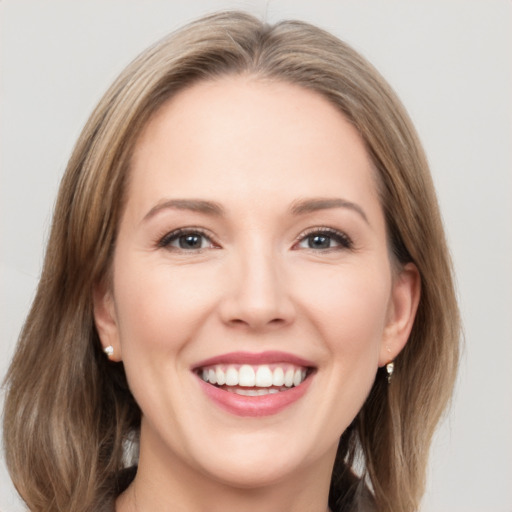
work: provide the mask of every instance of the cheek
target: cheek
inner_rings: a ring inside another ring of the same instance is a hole
[[[116,312],[123,362],[131,391],[146,417],[156,419],[169,426],[171,431],[177,431],[176,420],[172,412],[180,407],[180,400],[187,396],[182,376],[188,373],[185,359],[181,356],[189,344],[197,335],[198,330],[211,310],[212,298],[211,282],[196,270],[184,268],[172,269],[164,262],[152,263],[146,256],[117,262],[117,273],[114,277],[114,294],[116,298]],[[170,393],[170,389],[177,391]]]
[[[329,346],[334,357],[340,356],[345,359],[350,355],[356,357],[377,357],[388,313],[389,299],[391,291],[391,276],[389,268],[385,268],[380,264],[373,265],[371,264],[337,268],[316,277],[314,287],[309,280],[301,284],[302,307]],[[376,350],[369,351],[370,347]]]
[[[209,313],[213,299],[213,291],[209,280],[193,269],[172,269],[164,263],[153,264],[143,259],[139,262],[120,262],[117,268],[122,269],[115,278],[114,289],[120,339],[122,345],[123,355],[143,350],[175,352],[190,338],[200,319]]]

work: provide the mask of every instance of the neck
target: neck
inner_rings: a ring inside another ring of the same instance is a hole
[[[292,492],[283,492],[277,489],[244,490],[238,489],[220,492],[218,488],[210,489],[210,494],[204,495],[204,487],[196,490],[195,500],[185,499],[181,496],[148,495],[140,480],[135,480],[131,486],[118,499],[116,505],[116,512],[139,512],[172,510],[176,512],[197,512],[207,510],[211,512],[238,512],[242,510],[246,512],[281,512],[285,510],[296,512],[330,512],[327,502],[327,498],[319,501],[317,497],[308,499],[307,494],[297,488]]]
[[[165,453],[165,449],[159,450],[150,449],[141,435],[141,449],[137,475],[132,483],[116,502],[116,512],[141,512],[171,510],[175,512],[238,512],[242,510],[246,512],[281,512],[285,510],[296,512],[328,512],[328,498],[330,479],[335,451],[322,460],[302,465],[300,469],[282,477],[255,485],[245,484],[241,485],[236,481],[221,481],[183,462],[181,458]]]

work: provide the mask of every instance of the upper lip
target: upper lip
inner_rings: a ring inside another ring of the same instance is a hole
[[[315,366],[313,362],[296,355],[290,353],[279,351],[266,351],[257,353],[249,352],[239,351],[219,355],[200,361],[192,366],[192,370],[196,370],[208,366],[212,366],[218,364],[237,364],[260,365],[278,363],[289,363],[298,366],[307,367],[311,368]]]

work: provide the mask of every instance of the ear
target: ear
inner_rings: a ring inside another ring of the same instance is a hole
[[[115,307],[112,291],[110,286],[108,286],[103,282],[96,284],[93,291],[93,310],[95,323],[103,349],[112,346],[113,350],[113,354],[108,356],[110,360],[118,362],[122,360],[121,349],[119,341],[119,332],[116,318]]]
[[[379,366],[383,366],[394,360],[404,347],[408,339],[412,329],[420,298],[421,290],[421,280],[419,272],[416,266],[412,263],[407,263],[393,279],[392,292],[388,312],[388,317],[382,341],[379,362]]]

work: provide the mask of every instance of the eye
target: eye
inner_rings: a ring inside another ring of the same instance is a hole
[[[195,229],[180,229],[167,234],[158,242],[158,246],[163,248],[176,249],[183,251],[198,251],[209,248],[215,247],[215,245],[207,235],[199,230]]]
[[[315,250],[348,249],[352,248],[353,245],[351,239],[345,234],[331,228],[322,228],[313,230],[301,235],[299,238],[297,246],[298,248]]]

